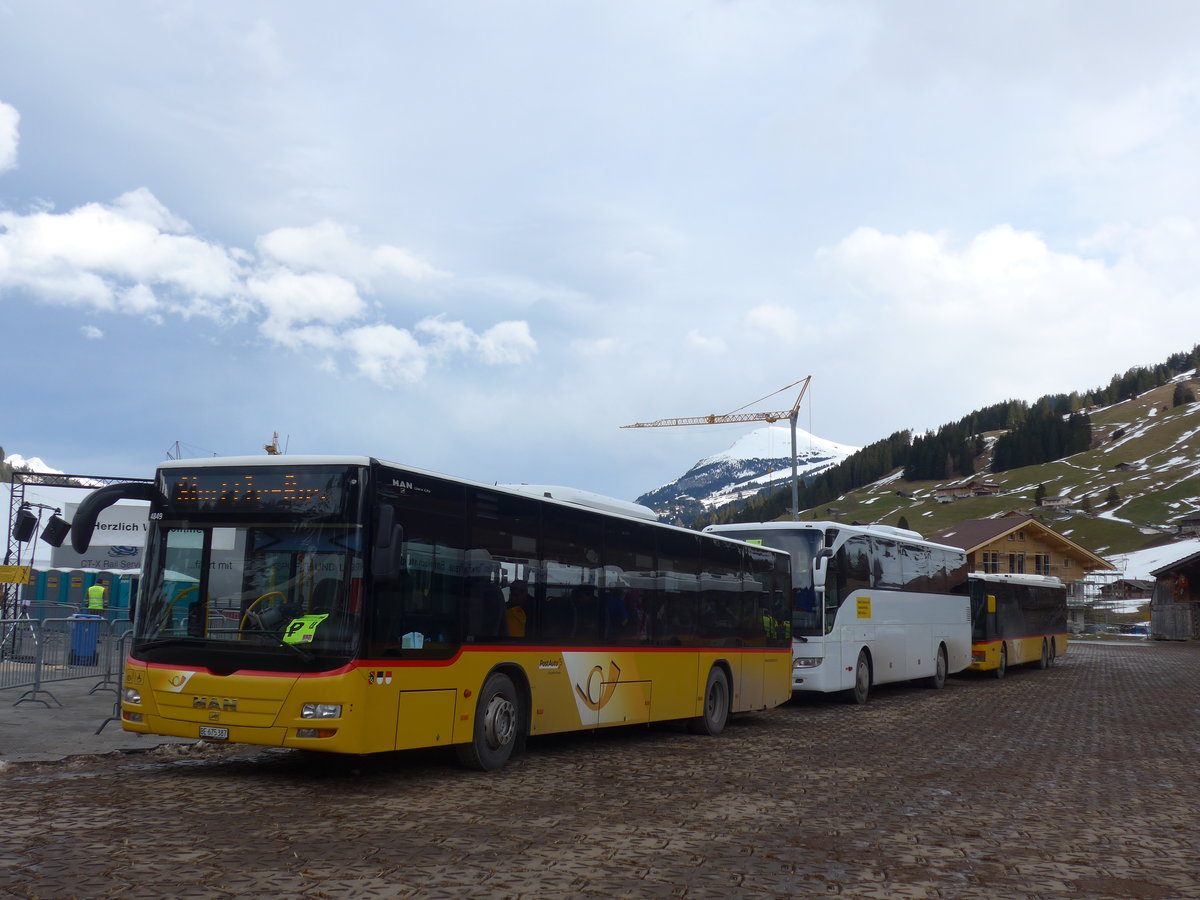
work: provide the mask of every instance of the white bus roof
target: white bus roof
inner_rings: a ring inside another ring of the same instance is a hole
[[[802,530],[823,532],[827,529],[835,529],[842,532],[895,539],[951,551],[962,554],[962,548],[931,541],[925,538],[919,532],[885,525],[851,525],[834,521],[773,521],[763,522],[732,523],[706,526],[704,532],[718,534],[742,531],[795,531]]]
[[[1028,585],[1054,587],[1062,586],[1063,582],[1058,577],[1033,574],[1017,573],[986,573],[977,571],[969,573],[969,578],[973,580],[987,581],[999,583],[1008,582]]]
[[[535,485],[523,484],[497,484],[498,487],[534,496],[559,500],[621,515],[658,521],[656,513],[651,509],[643,505],[569,487],[552,485]]]
[[[370,465],[371,457],[342,455],[256,455],[252,456],[207,457],[161,461],[156,468],[163,469],[210,467],[265,466],[340,465]]]

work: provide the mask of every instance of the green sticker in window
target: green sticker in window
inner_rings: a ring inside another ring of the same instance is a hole
[[[326,613],[301,616],[294,619],[287,625],[281,642],[291,644],[312,642],[317,627],[330,615]]]

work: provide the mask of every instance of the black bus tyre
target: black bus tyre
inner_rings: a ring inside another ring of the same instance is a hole
[[[1055,638],[1051,638],[1049,648],[1048,666],[1054,666],[1057,658],[1057,647]]]
[[[1043,670],[1049,667],[1050,663],[1050,658],[1047,640],[1043,639],[1040,658],[1038,662],[1038,668]]]
[[[467,767],[485,771],[497,770],[507,762],[520,740],[521,722],[521,701],[511,678],[503,673],[492,673],[485,682],[477,701],[472,742],[456,746],[456,751],[460,762]]]
[[[850,697],[856,705],[865,705],[868,700],[872,681],[870,661],[865,649],[859,652],[855,668],[854,684],[850,692]]]
[[[999,662],[995,672],[995,677],[998,679],[1002,679],[1005,677],[1008,663],[1007,649],[1006,645],[1002,644],[1000,653]]]
[[[708,674],[703,696],[703,710],[701,715],[689,720],[688,727],[692,733],[714,736],[722,732],[729,718],[730,710],[730,690],[728,678],[724,670],[718,666],[713,666]]]
[[[935,673],[927,678],[926,683],[927,687],[935,690],[939,690],[943,688],[946,681],[948,670],[947,650],[944,644],[940,644],[938,649],[935,669]]]

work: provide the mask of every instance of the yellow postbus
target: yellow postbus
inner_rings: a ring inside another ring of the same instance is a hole
[[[1066,588],[1060,579],[1052,576],[973,572],[969,577],[972,611],[972,661],[968,669],[975,671],[991,671],[999,678],[1003,678],[1009,666],[1032,663],[1041,668],[1048,668],[1067,649],[1067,615]]]
[[[686,720],[697,733],[719,734],[731,714],[774,707],[790,697],[790,571],[787,553],[657,523],[646,508],[563,488],[484,485],[363,457],[268,456],[163,462],[152,484],[113,485],[92,492],[72,522],[72,543],[86,549],[98,512],[120,498],[150,501],[150,526],[121,703],[122,726],[128,731],[353,754],[453,745],[464,764],[485,770],[499,767],[533,735],[666,720]]]

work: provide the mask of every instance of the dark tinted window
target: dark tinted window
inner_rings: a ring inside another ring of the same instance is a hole
[[[737,637],[745,614],[742,595],[743,545],[714,542],[706,546],[700,582],[701,592],[697,630],[706,640],[722,645],[732,645]]]
[[[574,643],[598,643],[601,633],[601,623],[599,591],[602,583],[603,518],[595,513],[547,504],[543,511],[543,524],[541,588],[538,592],[539,605],[539,638]]]
[[[369,653],[378,656],[443,656],[451,654],[461,640],[460,606],[466,587],[467,569],[465,503],[463,486],[434,479],[424,479],[419,493],[406,488],[382,487],[379,492],[379,507],[389,507],[401,542],[398,573],[380,573],[374,580]]]

